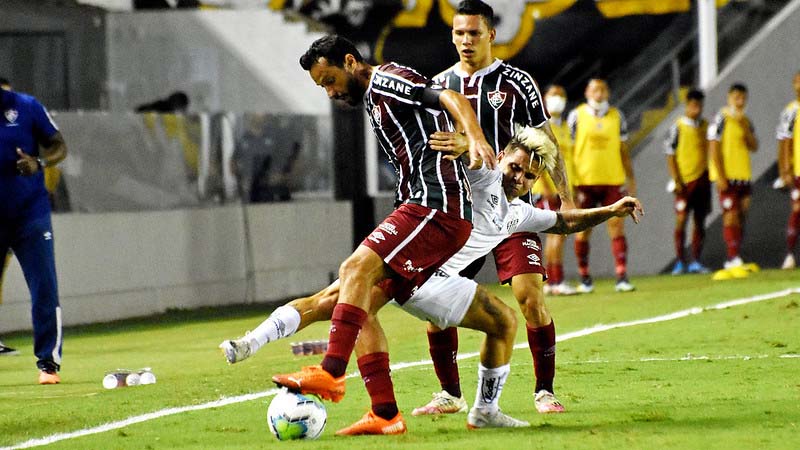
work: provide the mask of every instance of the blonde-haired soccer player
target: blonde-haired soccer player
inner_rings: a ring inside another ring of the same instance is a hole
[[[677,119],[671,127],[665,145],[667,164],[674,186],[674,207],[676,218],[674,237],[676,262],[671,274],[676,275],[686,272],[691,273],[707,273],[708,269],[699,262],[705,238],[705,220],[711,208],[711,190],[708,172],[708,147],[706,137],[708,123],[702,116],[704,95],[700,90],[693,89],[688,92],[684,115]],[[691,261],[685,255],[685,231],[687,216],[691,210],[693,218],[693,231],[691,245]]]
[[[739,254],[743,233],[743,225],[750,205],[752,172],[749,153],[757,151],[758,143],[755,137],[753,125],[745,113],[748,93],[746,86],[741,83],[735,83],[729,87],[726,106],[719,111],[708,128],[708,133],[710,164],[710,180],[715,181],[723,211],[723,237],[727,250],[727,259],[724,265],[726,269],[743,267],[743,262]]]
[[[563,159],[568,181],[574,179],[574,170],[572,164],[572,138],[566,121],[564,112],[567,101],[566,89],[562,85],[553,84],[545,91],[545,103],[548,111],[551,115],[550,126],[557,140]],[[547,275],[547,283],[544,287],[544,292],[553,295],[570,295],[577,294],[576,290],[564,280],[563,252],[566,235],[551,234],[546,236],[543,253]],[[557,211],[561,208],[561,201],[556,187],[549,174],[545,173],[539,179],[532,188],[537,207]]]
[[[568,123],[574,140],[573,163],[575,167],[575,178],[572,182],[576,186],[577,204],[580,208],[609,205],[628,194],[636,196],[636,182],[627,144],[628,135],[626,121],[622,112],[609,104],[610,91],[606,79],[594,78],[588,82],[585,92],[586,101],[568,114]],[[624,221],[616,218],[608,221],[607,225],[617,278],[615,289],[619,292],[629,292],[635,289],[627,277],[627,244],[624,232]],[[578,292],[590,293],[595,289],[589,271],[589,245],[591,229],[577,234],[575,240],[575,252],[581,277]]]
[[[788,104],[783,111],[777,131],[777,138],[779,142],[779,165],[784,186],[790,187],[791,210],[787,226],[786,235],[787,252],[782,265],[782,269],[792,269],[796,267],[796,261],[793,253],[795,248],[800,227],[800,112],[800,70],[793,76],[793,87],[797,98]]]

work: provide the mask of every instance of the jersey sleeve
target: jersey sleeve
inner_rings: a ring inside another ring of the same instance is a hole
[[[507,230],[510,234],[520,232],[542,232],[553,227],[556,223],[558,214],[554,211],[537,208],[529,204],[517,199],[511,203],[512,211],[515,211],[517,221],[509,221],[509,228],[514,228]],[[516,227],[512,226],[516,223]]]
[[[776,139],[780,140],[793,139],[794,127],[796,119],[798,108],[790,105],[785,108],[782,112],[780,118],[776,131]]]
[[[725,118],[721,112],[717,113],[713,120],[709,125],[707,131],[707,141],[715,141],[719,142],[721,138],[724,128],[725,122]]]
[[[624,114],[621,110],[618,110],[619,115],[620,119],[620,140],[623,142],[627,142],[629,137],[628,132],[628,127],[626,118]]]
[[[578,108],[574,108],[569,114],[567,118],[567,122],[569,130],[570,136],[574,141],[576,133],[578,118]]]
[[[32,121],[35,135],[41,140],[50,138],[59,131],[58,127],[44,106],[34,99],[32,98],[30,103],[31,107]]]
[[[674,155],[678,145],[679,133],[679,127],[677,122],[673,123],[668,132],[666,138],[664,142],[664,150],[665,154],[670,155]]]
[[[519,70],[521,77],[517,83],[523,97],[523,101],[521,106],[525,109],[525,117],[529,120],[526,125],[538,128],[544,125],[550,119],[550,115],[546,109],[541,92],[537,83],[531,75],[523,70]]]

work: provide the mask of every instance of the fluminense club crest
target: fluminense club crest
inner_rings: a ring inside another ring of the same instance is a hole
[[[487,93],[487,98],[490,105],[497,111],[504,103],[506,99],[507,94],[498,90],[494,90],[496,91],[491,91]]]
[[[15,123],[18,117],[18,111],[15,109],[10,109],[5,111],[5,116],[6,120],[10,123]]]
[[[377,105],[374,105],[372,109],[372,113],[373,119],[378,126],[381,126],[381,111],[380,106],[376,104]]]

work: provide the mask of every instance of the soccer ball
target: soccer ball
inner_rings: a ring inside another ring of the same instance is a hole
[[[315,396],[306,395],[290,392],[283,388],[273,399],[268,407],[267,418],[270,431],[280,440],[309,439],[317,439],[322,433],[326,424],[327,414],[325,407]]]

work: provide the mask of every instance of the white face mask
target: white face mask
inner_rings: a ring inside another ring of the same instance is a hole
[[[545,97],[546,107],[550,113],[560,114],[564,111],[566,104],[566,97],[556,95],[553,95]]]
[[[596,102],[596,101],[592,99],[588,99],[587,102],[590,107],[598,111],[602,111],[606,110],[609,106],[609,104],[607,100],[602,102]]]

